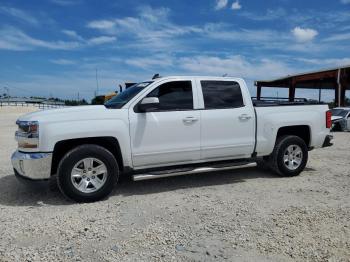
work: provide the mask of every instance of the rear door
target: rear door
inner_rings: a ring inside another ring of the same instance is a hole
[[[172,81],[163,82],[137,101],[138,104],[143,97],[157,97],[159,100],[159,108],[152,111],[140,113],[135,110],[137,104],[129,109],[130,131],[133,164],[135,168],[143,168],[184,163],[189,163],[200,160],[200,112],[193,109],[197,104],[197,90],[194,86],[192,80],[181,80],[177,81],[171,80]]]
[[[206,159],[210,160],[219,159],[243,158],[250,157],[253,151],[255,139],[255,120],[253,106],[246,101],[243,97],[241,87],[238,81],[228,80],[198,80],[197,84],[201,87],[203,98],[204,108],[201,112],[201,159]],[[247,90],[242,90],[247,92]]]

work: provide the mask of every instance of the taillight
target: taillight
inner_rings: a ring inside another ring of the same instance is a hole
[[[332,122],[331,118],[332,114],[330,110],[326,112],[326,128],[331,128],[332,126]]]

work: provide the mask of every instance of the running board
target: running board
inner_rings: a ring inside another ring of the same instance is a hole
[[[181,171],[178,169],[172,170],[167,170],[152,172],[141,174],[136,174],[132,176],[134,181],[148,180],[153,179],[168,177],[192,174],[211,172],[227,170],[238,169],[242,168],[255,167],[257,163],[253,162],[248,162],[250,163],[238,164],[229,166],[217,167],[199,167],[191,169],[187,169],[183,171]]]

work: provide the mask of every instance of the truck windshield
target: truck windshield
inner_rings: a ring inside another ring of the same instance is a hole
[[[333,109],[332,111],[332,115],[335,116],[339,116],[344,117],[346,116],[348,112],[347,110],[339,109]]]
[[[106,108],[120,109],[122,107],[127,103],[140,92],[146,87],[152,83],[154,82],[150,81],[148,82],[143,82],[135,84],[128,88],[127,89],[116,96],[109,100],[104,104]]]

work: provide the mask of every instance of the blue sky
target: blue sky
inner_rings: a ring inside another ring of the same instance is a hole
[[[294,73],[341,65],[350,64],[350,0],[280,0],[252,1],[254,0],[149,1],[66,0],[30,1],[2,0],[0,4],[0,93],[4,91],[3,86],[9,87],[11,95],[26,96],[36,95],[66,98],[76,98],[79,91],[80,97],[91,99],[96,89],[95,71],[97,67],[100,94],[116,90],[119,83],[149,79],[155,72],[164,75],[224,75],[244,77],[254,93],[253,80],[268,79]],[[314,92],[297,91],[297,96],[317,96]],[[263,95],[271,95],[271,91],[263,91]],[[326,92],[325,96],[329,99],[333,96]]]

